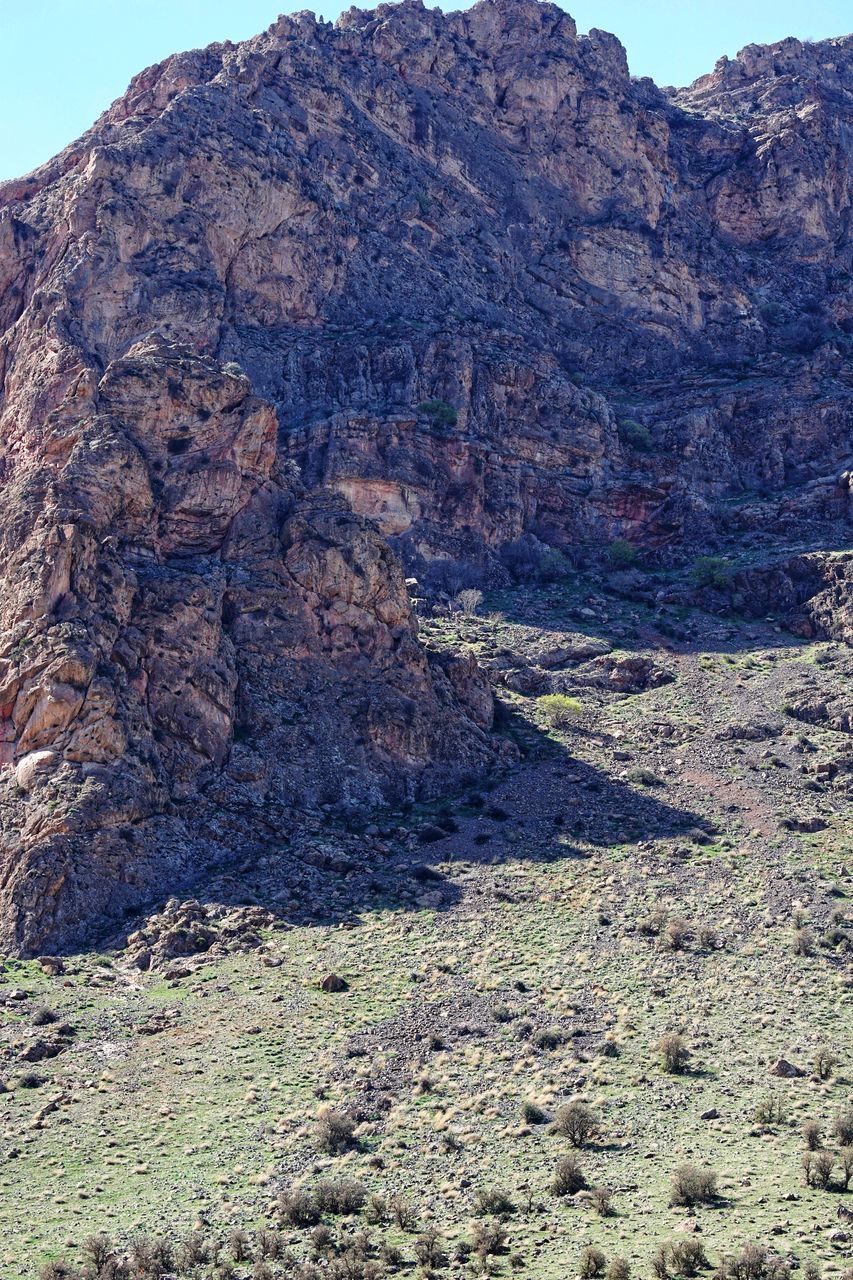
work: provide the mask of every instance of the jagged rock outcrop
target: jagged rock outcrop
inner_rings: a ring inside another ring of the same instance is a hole
[[[853,552],[841,553],[814,553],[799,555],[772,565],[764,565],[735,572],[725,584],[706,594],[703,603],[712,607],[716,604],[753,616],[775,615],[781,618],[792,632],[808,638],[835,639],[853,647]]]
[[[151,328],[246,369],[254,389],[277,405],[284,440],[312,482],[330,481],[412,553],[499,545],[534,527],[559,544],[593,543],[626,531],[655,545],[710,535],[730,513],[719,504],[817,481],[832,485],[853,460],[845,353],[849,353],[851,39],[751,48],[678,94],[630,78],[622,46],[605,32],[579,36],[569,15],[537,0],[483,0],[465,13],[447,15],[406,2],[346,13],[333,28],[304,14],[282,19],[256,40],[178,56],[142,74],[92,131],[45,168],[5,189],[5,307],[18,332],[8,377],[16,396],[15,371],[72,306],[79,342],[103,363]],[[807,516],[850,521],[849,502],[819,492]]]
[[[487,558],[525,534],[577,552],[625,535],[667,555],[730,535],[768,539],[778,528],[810,545],[839,545],[853,518],[849,290],[851,38],[749,49],[682,92],[631,79],[620,42],[599,30],[583,36],[561,8],[534,0],[484,0],[455,15],[406,1],[346,13],[334,27],[299,13],[252,40],[179,55],[142,73],[88,133],[35,173],[0,188],[0,465],[3,482],[1,919],[3,943],[31,950],[80,934],[93,914],[126,910],[157,886],[283,827],[287,805],[360,804],[438,787],[491,759],[489,689],[471,664],[428,661],[418,644],[400,569],[376,527],[416,566],[443,556]]]
[[[489,742],[491,699],[484,677],[466,660],[430,662],[420,648],[399,563],[372,526],[329,492],[309,496],[276,446],[276,412],[252,394],[247,379],[160,337],[151,337],[112,361],[98,380],[83,372],[44,422],[38,448],[8,475],[3,546],[5,574],[0,606],[0,752],[0,925],[4,945],[34,953],[85,935],[89,926],[138,905],[156,889],[182,883],[205,866],[287,838],[291,807],[363,806],[435,792],[478,772],[495,757]]]

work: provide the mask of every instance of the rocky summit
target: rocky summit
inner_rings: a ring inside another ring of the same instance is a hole
[[[853,797],[853,259],[853,37],[748,46],[685,89],[633,78],[620,41],[539,0],[482,0],[456,14],[406,0],[324,21],[302,11],[252,39],[177,55],[141,73],[89,131],[43,167],[0,187],[0,999],[2,1278],[145,1280],[169,1276],[381,1280],[402,1270],[627,1280],[631,1266],[673,1280],[716,1266],[721,1280],[851,1277],[850,987]]]

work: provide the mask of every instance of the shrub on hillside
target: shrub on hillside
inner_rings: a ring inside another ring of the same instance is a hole
[[[692,1277],[697,1275],[700,1270],[708,1266],[708,1260],[701,1241],[690,1236],[658,1245],[652,1257],[652,1271],[658,1280],[667,1280],[671,1277]]]
[[[625,419],[618,424],[618,434],[621,441],[628,448],[641,452],[648,452],[652,449],[653,438],[649,428],[633,419]]]
[[[587,1181],[579,1157],[572,1152],[559,1161],[551,1186],[551,1191],[553,1195],[562,1197],[575,1194],[587,1187]]]
[[[434,399],[422,402],[417,407],[418,413],[430,419],[434,425],[450,427],[455,426],[458,420],[458,413],[450,403],[442,399]]]
[[[808,1151],[815,1151],[821,1148],[822,1142],[821,1127],[819,1123],[813,1120],[808,1120],[803,1123],[801,1130],[802,1136]]]
[[[594,1187],[590,1193],[590,1200],[593,1207],[598,1214],[603,1217],[609,1217],[613,1215],[614,1211],[612,1203],[613,1193],[611,1189],[604,1187]]]
[[[754,1116],[757,1123],[763,1126],[771,1126],[781,1124],[785,1118],[785,1105],[781,1096],[770,1092],[758,1102],[755,1109]]]
[[[607,1263],[606,1255],[598,1248],[594,1246],[586,1246],[581,1253],[579,1263],[578,1273],[582,1280],[593,1280],[597,1277],[604,1275]]]
[[[790,1280],[791,1270],[790,1265],[764,1247],[754,1244],[747,1244],[736,1255],[725,1255],[721,1261],[717,1273],[719,1280]]]
[[[611,569],[621,570],[632,567],[637,562],[637,551],[627,539],[620,538],[613,541],[609,546],[607,552],[607,559]]]
[[[853,1105],[834,1115],[831,1124],[831,1133],[841,1146],[853,1146]]]
[[[687,1163],[678,1167],[673,1173],[671,1179],[671,1191],[670,1202],[675,1206],[691,1207],[700,1204],[712,1203],[716,1199],[717,1191],[717,1176],[709,1169]]]
[[[359,1212],[365,1203],[366,1193],[363,1184],[353,1179],[342,1179],[318,1182],[314,1189],[315,1203],[321,1214],[328,1213],[335,1215],[347,1215]]]
[[[567,1138],[572,1145],[579,1148],[589,1143],[598,1132],[600,1127],[597,1114],[585,1103],[579,1100],[575,1100],[560,1107],[555,1114],[554,1129],[560,1136]]]
[[[578,699],[567,695],[554,693],[541,696],[537,701],[537,706],[549,723],[555,727],[563,728],[572,724],[582,712],[582,704]]]
[[[506,1229],[498,1222],[494,1220],[478,1220],[473,1224],[471,1242],[474,1252],[482,1259],[486,1259],[503,1252],[506,1244],[507,1234]]]
[[[477,1192],[474,1199],[474,1214],[479,1217],[505,1217],[515,1212],[515,1206],[509,1193],[501,1188],[484,1188]]]
[[[484,598],[483,592],[475,588],[465,588],[456,595],[454,602],[464,615],[469,616],[475,616]]]
[[[325,1112],[319,1117],[316,1133],[316,1140],[319,1151],[333,1155],[341,1154],[355,1146],[355,1123],[352,1117],[346,1112],[339,1112],[330,1110]]]
[[[671,1074],[680,1074],[685,1071],[689,1058],[689,1051],[682,1036],[674,1032],[664,1034],[658,1043],[658,1049],[660,1053],[665,1071]]]
[[[694,585],[701,588],[722,588],[727,584],[731,576],[733,567],[730,561],[723,557],[717,556],[700,556],[693,563],[690,573],[691,579]]]
[[[839,1058],[830,1047],[823,1045],[819,1047],[815,1056],[815,1072],[821,1080],[826,1080],[830,1078],[839,1063]]]

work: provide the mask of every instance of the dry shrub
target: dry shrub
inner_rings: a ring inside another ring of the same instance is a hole
[[[671,1194],[670,1201],[672,1205],[690,1207],[695,1205],[712,1203],[717,1196],[717,1179],[712,1170],[688,1163],[678,1167],[673,1173],[671,1179]]]
[[[576,1154],[572,1153],[562,1158],[558,1165],[551,1186],[552,1195],[560,1196],[573,1195],[587,1187],[587,1181],[579,1158]]]
[[[582,1250],[579,1261],[578,1273],[582,1280],[593,1280],[597,1277],[604,1275],[607,1263],[606,1255],[598,1248],[594,1246],[587,1246]]]
[[[576,1100],[562,1106],[557,1110],[554,1123],[555,1132],[564,1137],[575,1147],[581,1147],[589,1143],[599,1132],[600,1127],[597,1115],[586,1103]]]
[[[682,1036],[674,1032],[670,1032],[662,1036],[657,1047],[661,1055],[664,1068],[669,1074],[682,1074],[686,1068],[689,1058],[689,1051]]]

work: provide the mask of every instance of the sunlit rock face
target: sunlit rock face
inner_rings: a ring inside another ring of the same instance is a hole
[[[407,1],[346,13],[333,28],[305,14],[281,19],[256,39],[176,56],[142,73],[84,137],[35,173],[0,188],[0,463],[3,477],[0,944],[35,951],[73,939],[214,861],[269,845],[305,807],[356,807],[440,791],[494,761],[490,695],[473,664],[429,661],[418,642],[398,554],[420,569],[438,556],[496,563],[502,547],[528,535],[584,557],[625,535],[669,558],[727,535],[840,545],[853,515],[849,359],[851,39],[748,48],[684,91],[631,79],[620,42],[537,0],[486,0],[450,16]]]

